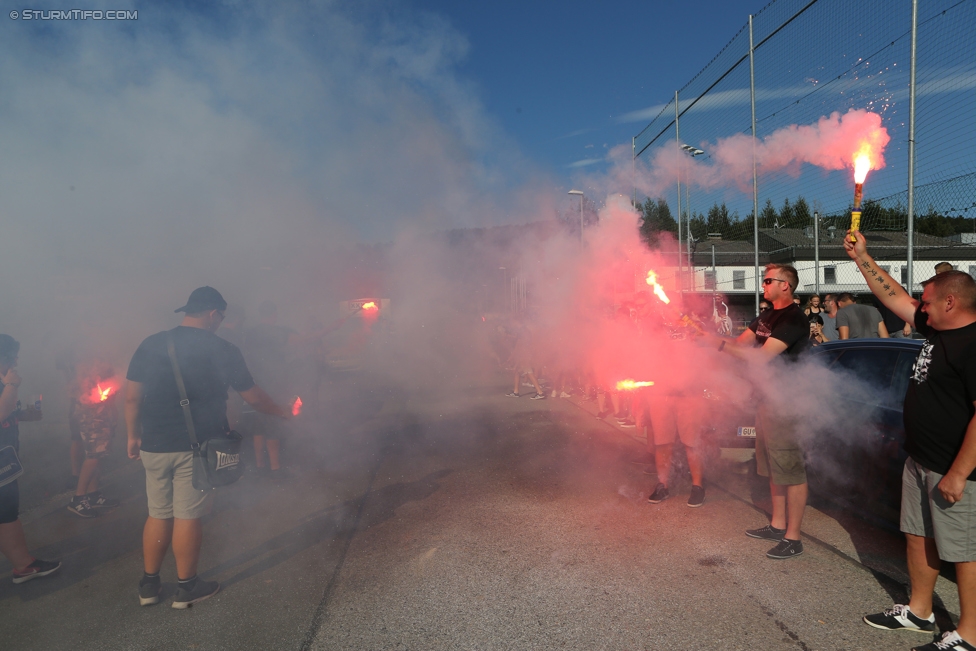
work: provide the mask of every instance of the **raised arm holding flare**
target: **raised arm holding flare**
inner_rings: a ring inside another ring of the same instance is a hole
[[[856,262],[873,293],[893,312],[910,323],[927,338],[916,359],[904,406],[906,463],[903,473],[900,529],[905,533],[911,590],[909,604],[898,604],[880,613],[864,616],[866,624],[886,630],[904,629],[928,632],[936,629],[931,601],[942,561],[955,563],[961,615],[956,630],[944,633],[941,640],[922,646],[919,650],[953,649],[976,650],[976,529],[969,524],[976,518],[976,386],[976,282],[966,273],[950,270],[924,281],[921,301],[914,299],[874,263],[867,250],[864,236],[855,230],[856,243],[845,240],[846,253]]]

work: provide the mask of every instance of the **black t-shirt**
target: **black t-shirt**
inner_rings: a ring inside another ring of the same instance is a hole
[[[927,315],[916,310],[915,321],[916,329],[927,337],[916,359],[905,400],[903,413],[906,436],[905,449],[913,459],[925,468],[940,474],[947,473],[962,445],[968,425],[976,411],[973,404],[976,399],[976,323],[952,330],[936,331],[927,325]],[[967,479],[976,482],[976,470]]]
[[[198,440],[202,441],[213,437],[229,429],[226,416],[226,405],[229,386],[240,392],[253,388],[254,383],[239,348],[210,332],[199,328],[180,326],[172,330],[177,358],[184,381]],[[143,385],[143,399],[140,409],[140,419],[142,427],[142,450],[149,452],[175,452],[191,450],[189,437],[172,366],[167,350],[166,332],[160,332],[145,339],[134,354],[127,371],[127,379]]]
[[[788,347],[783,354],[788,360],[795,361],[799,355],[809,348],[809,335],[810,331],[808,318],[800,307],[794,303],[784,308],[776,309],[769,309],[763,312],[748,326],[754,332],[759,346],[763,346],[770,337],[784,342]]]
[[[19,451],[19,419],[20,411],[19,406],[4,420],[0,421],[0,449],[9,446],[13,446],[15,451]]]

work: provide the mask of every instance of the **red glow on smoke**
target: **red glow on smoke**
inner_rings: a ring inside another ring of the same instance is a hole
[[[298,416],[301,414],[303,403],[300,396],[296,396],[296,397],[291,409],[292,416]]]

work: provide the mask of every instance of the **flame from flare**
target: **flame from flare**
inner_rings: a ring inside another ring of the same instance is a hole
[[[657,281],[657,273],[650,269],[647,274],[646,283],[647,285],[651,286],[654,293],[660,300],[666,304],[670,304],[670,300],[661,285]]]
[[[291,412],[293,416],[300,416],[303,404],[300,396],[296,396],[295,400],[292,406]]]
[[[869,171],[872,169],[871,146],[868,142],[864,142],[859,149],[854,155],[853,161],[854,167],[854,179],[856,184],[863,184]]]
[[[364,310],[368,310],[377,309],[377,306],[375,302],[371,301],[366,303],[365,302],[362,306],[363,311]]]
[[[627,379],[616,382],[616,389],[619,391],[627,391],[634,390],[641,387],[647,387],[654,386],[654,382],[650,381],[636,381],[632,379]]]
[[[110,384],[103,388],[102,383],[97,383],[91,390],[87,401],[92,404],[96,404],[101,402],[105,402],[115,391],[116,387]]]

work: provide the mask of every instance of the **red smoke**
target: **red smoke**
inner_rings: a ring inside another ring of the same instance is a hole
[[[784,171],[796,176],[804,163],[826,170],[852,169],[855,154],[863,149],[869,152],[873,170],[885,167],[883,152],[890,139],[879,114],[861,109],[851,109],[845,115],[835,112],[811,125],[789,125],[756,142],[755,152],[757,169],[760,175]],[[679,173],[682,183],[692,183],[705,189],[734,186],[747,193],[752,189],[753,138],[749,135],[737,134],[711,143],[702,143],[700,147],[707,152],[712,162],[693,159],[670,144],[663,145],[655,152],[644,180],[644,193],[654,197],[676,182]]]

